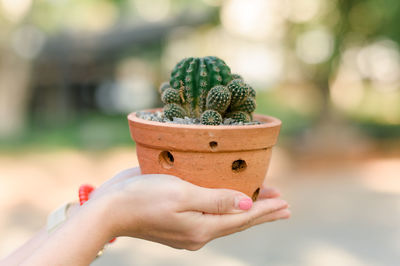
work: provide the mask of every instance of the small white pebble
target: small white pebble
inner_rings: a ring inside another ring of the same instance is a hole
[[[185,124],[190,125],[200,125],[200,119],[196,118],[185,117],[183,118],[173,118],[173,122],[164,116],[163,112],[159,111],[158,111],[154,113],[141,111],[142,112],[137,112],[137,116],[145,120],[161,122],[166,123]],[[225,118],[222,123],[222,125],[253,125],[262,124],[262,122],[257,121],[245,122],[247,123],[239,122],[234,122],[236,121],[230,118]]]

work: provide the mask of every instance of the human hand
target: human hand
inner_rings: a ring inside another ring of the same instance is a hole
[[[120,236],[129,236],[161,243],[176,248],[184,248],[190,250],[197,250],[213,239],[243,230],[258,224],[277,220],[289,218],[290,214],[287,203],[279,198],[279,191],[272,188],[265,188],[261,189],[258,199],[254,204],[249,197],[240,192],[227,189],[210,189],[197,186],[170,175],[140,175],[140,168],[135,168],[123,171],[94,191],[89,201],[93,205],[101,201],[108,201],[105,205],[107,209],[106,226],[110,238]]]

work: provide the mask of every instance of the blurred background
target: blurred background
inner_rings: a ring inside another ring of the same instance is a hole
[[[275,148],[266,184],[280,188],[291,207],[293,215],[290,220],[261,226],[214,241],[198,252],[176,250],[146,241],[120,238],[95,265],[256,265],[398,265],[400,256],[400,2],[395,0],[86,0],[0,0],[0,257],[4,256],[27,239],[45,223],[47,214],[63,202],[77,198],[77,188],[83,183],[99,184],[120,170],[137,165],[134,143],[130,139],[126,116],[129,112],[161,106],[157,90],[160,83],[169,79],[170,70],[183,57],[214,55],[226,61],[234,73],[240,73],[257,91],[257,112],[278,117],[283,123],[279,143]]]

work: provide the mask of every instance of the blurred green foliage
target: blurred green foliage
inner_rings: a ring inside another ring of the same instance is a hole
[[[184,53],[211,52],[224,55],[233,62],[257,59],[261,56],[274,59],[270,54],[282,54],[281,63],[260,64],[261,68],[276,68],[283,64],[281,76],[267,85],[266,79],[259,78],[265,84],[255,86],[272,86],[269,90],[258,91],[256,112],[276,116],[282,120],[282,138],[293,138],[335,116],[356,127],[364,134],[377,139],[398,139],[400,135],[400,81],[388,75],[399,64],[400,26],[400,0],[331,0],[308,1],[304,0],[274,1],[234,1],[200,0],[191,1],[177,0],[118,0],[24,1],[32,3],[26,14],[9,19],[4,15],[5,3],[15,9],[13,0],[4,0],[0,12],[1,45],[0,56],[8,54],[13,49],[20,53],[26,69],[33,68],[32,74],[38,81],[23,93],[33,97],[26,101],[25,115],[14,117],[27,122],[20,133],[0,140],[0,149],[71,147],[90,149],[100,149],[122,145],[132,145],[125,113],[127,109],[111,109],[113,95],[124,105],[127,98],[138,101],[147,96],[140,89],[157,87],[169,74],[172,63]],[[202,12],[211,15],[199,24],[172,25],[168,32],[163,27],[173,20],[186,15],[189,19]],[[133,43],[119,50],[119,45],[113,46],[126,34],[114,35],[119,29],[130,27],[139,31],[126,31],[138,35],[140,40],[128,39]],[[54,53],[47,57],[43,68],[38,68],[43,59],[41,53],[24,46],[30,40],[40,48],[46,47],[46,42],[53,43]],[[323,42],[312,42],[322,35],[326,39],[327,58],[307,58],[323,46]],[[282,14],[272,12],[256,14],[253,4],[268,9],[281,4]],[[317,6],[316,14],[306,19],[298,15],[306,5]],[[276,23],[271,32],[280,33],[260,37],[265,28],[258,26],[259,20],[263,23]],[[78,50],[94,40],[108,42],[104,47],[93,45],[94,49]],[[342,75],[351,81],[333,89],[335,80]],[[298,46],[305,39],[306,57]],[[290,86],[299,92],[283,91]],[[149,108],[161,103],[155,99]],[[143,41],[140,37],[147,34],[151,37]],[[274,70],[257,72],[261,76]],[[259,67],[256,61],[250,72]],[[266,48],[271,42],[276,49]],[[97,38],[81,40],[92,35]],[[68,114],[67,119],[61,118],[63,114]],[[25,40],[24,34],[33,38]],[[69,41],[64,43],[64,33]],[[369,58],[371,51],[376,53]]]
[[[29,148],[38,149],[47,149],[69,147],[96,150],[106,149],[112,147],[129,145],[134,146],[134,142],[131,139],[127,119],[125,115],[106,115],[99,113],[87,113],[74,117],[68,121],[60,123],[55,122],[44,124],[37,120],[31,121],[22,134],[18,136],[4,140],[0,140],[0,149],[9,151]]]
[[[257,98],[257,107],[254,113],[258,113],[276,117],[282,121],[281,134],[285,137],[292,137],[302,133],[306,129],[313,125],[316,120],[315,115],[308,115],[302,114],[296,111],[281,104],[275,92],[274,91],[270,92],[266,92],[258,93]]]

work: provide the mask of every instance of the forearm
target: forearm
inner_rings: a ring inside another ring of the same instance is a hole
[[[47,228],[43,228],[39,231],[30,239],[24,244],[20,247],[14,251],[2,260],[0,260],[0,265],[19,265],[28,257],[41,245],[48,239],[48,233],[46,229]]]
[[[79,208],[62,226],[53,233],[34,251],[32,255],[25,260],[22,265],[87,265],[91,263],[99,251],[103,248],[105,244],[111,237],[106,217],[106,206],[103,205],[108,203],[103,201],[104,204],[93,204],[89,202],[83,207]]]
[[[23,244],[23,245],[19,247],[2,260],[0,261],[0,265],[20,265],[23,261],[34,253],[41,245],[47,241],[49,237],[49,233],[45,227],[41,228],[34,236]],[[67,217],[72,217],[78,210],[80,204],[72,204],[67,211]]]

